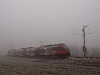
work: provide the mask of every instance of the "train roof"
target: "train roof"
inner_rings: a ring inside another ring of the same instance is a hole
[[[61,43],[57,44],[56,44],[44,45],[44,47],[55,46],[59,46],[60,45],[67,46],[65,44]]]
[[[29,48],[34,48],[32,47],[26,47]]]
[[[25,48],[20,48],[23,49],[27,49]]]

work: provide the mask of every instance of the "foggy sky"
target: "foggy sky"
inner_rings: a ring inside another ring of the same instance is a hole
[[[86,29],[86,46],[92,47],[93,46],[100,46],[100,0],[0,0],[0,53],[4,53],[10,49],[12,43],[12,48],[19,49],[24,47],[28,47],[33,46],[33,47],[42,45],[40,41],[43,41],[43,44],[47,44],[64,43],[69,46],[70,45],[75,45],[82,46],[83,44],[83,39],[81,35],[75,35],[71,34],[73,33],[78,34],[78,32],[81,34],[82,34],[82,29],[83,25],[88,25],[88,27]],[[91,33],[90,35],[87,33]]]

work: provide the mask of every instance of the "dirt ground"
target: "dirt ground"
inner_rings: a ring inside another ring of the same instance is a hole
[[[39,59],[21,58],[13,57],[1,56],[0,59],[0,75],[100,75],[100,67],[94,66],[87,66],[79,65],[71,64],[67,64],[63,63],[63,60],[45,60]],[[60,63],[57,63],[58,62]]]

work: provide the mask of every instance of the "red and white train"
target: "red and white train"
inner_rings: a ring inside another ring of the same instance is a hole
[[[66,57],[70,56],[70,51],[69,47],[64,44],[55,44],[53,45],[46,45],[34,48],[33,47],[23,48],[22,48],[18,50],[14,49],[8,51],[8,55],[11,56],[25,57]]]

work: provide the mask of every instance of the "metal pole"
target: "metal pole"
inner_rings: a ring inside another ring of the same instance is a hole
[[[88,26],[83,26],[83,30],[82,28],[83,34],[83,47],[84,57],[86,57],[86,48],[85,45],[86,47],[85,42],[85,35],[86,37],[85,32],[85,27],[86,27]]]

